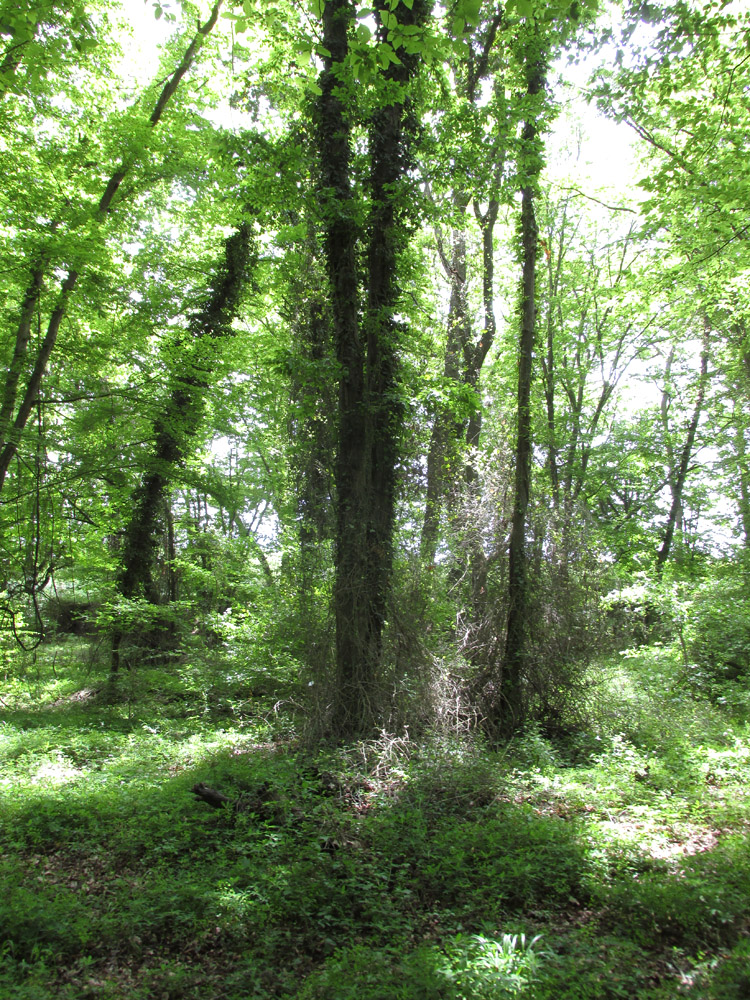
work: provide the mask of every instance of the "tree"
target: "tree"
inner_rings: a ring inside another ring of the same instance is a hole
[[[503,168],[510,155],[514,117],[505,107],[504,92],[505,77],[510,70],[497,50],[506,40],[497,41],[505,13],[492,7],[471,35],[467,24],[459,19],[461,29],[450,67],[456,85],[448,115],[442,118],[433,143],[440,154],[438,162],[423,165],[428,175],[448,174],[451,189],[445,199],[436,197],[431,185],[437,252],[450,289],[443,371],[447,399],[435,408],[427,457],[425,509],[421,535],[421,552],[424,563],[434,563],[439,534],[441,506],[447,491],[459,480],[463,464],[460,454],[462,442],[472,448],[478,447],[481,424],[481,409],[476,398],[482,366],[494,342],[496,327],[494,307],[494,231],[503,194]],[[469,308],[470,259],[467,251],[468,227],[467,210],[472,203],[481,234],[482,247],[480,268],[484,317],[483,329],[477,335]],[[492,101],[482,105],[482,83],[491,76],[495,77]],[[452,228],[448,242],[443,234],[441,215],[449,215]],[[489,147],[490,154],[486,163],[480,160]],[[470,467],[464,467],[464,474],[471,478]]]
[[[663,541],[657,554],[656,565],[656,578],[661,578],[666,563],[671,551],[675,530],[681,517],[683,502],[683,492],[691,461],[700,418],[702,413],[708,380],[708,366],[711,328],[707,317],[703,318],[703,333],[700,357],[700,365],[695,400],[687,426],[684,440],[678,454],[676,453],[670,432],[668,421],[668,411],[671,400],[669,384],[670,370],[674,355],[671,351],[667,360],[666,383],[662,396],[661,414],[664,426],[664,435],[669,461],[669,486],[671,497],[671,503],[664,531]]]
[[[398,300],[397,259],[404,242],[403,185],[409,162],[410,131],[408,87],[419,66],[418,53],[405,41],[398,46],[396,33],[409,28],[421,29],[429,14],[429,4],[419,1],[398,7],[398,18],[387,5],[376,5],[381,68],[374,81],[380,87],[368,126],[370,165],[365,243],[366,283],[364,298],[360,297],[357,252],[363,237],[356,217],[363,215],[351,176],[352,117],[356,107],[345,105],[352,84],[349,33],[355,10],[346,0],[332,0],[324,6],[322,19],[325,68],[321,78],[316,127],[321,169],[321,201],[325,231],[325,249],[332,306],[336,355],[339,366],[338,433],[335,480],[337,505],[335,609],[336,627],[336,686],[332,728],[340,734],[369,731],[376,717],[375,697],[392,569],[395,469],[402,418],[397,369],[399,327],[395,316]]]
[[[69,257],[54,260],[54,237],[63,221],[54,218],[49,225],[48,246],[40,248],[35,259],[27,264],[30,278],[21,300],[12,356],[4,386],[0,408],[0,492],[4,483],[35,402],[73,292],[86,265],[87,241],[97,241],[120,187],[137,162],[138,156],[126,151],[109,177],[95,207],[91,206],[83,234],[75,234],[73,246],[61,248],[68,251]],[[189,71],[205,39],[216,24],[222,0],[217,0],[209,18],[198,30],[179,63],[164,85],[146,122],[151,130],[159,123],[168,104],[183,78]],[[53,267],[66,272],[53,299],[44,337],[38,347],[33,363],[27,363],[32,320],[44,288],[45,279]],[[19,398],[19,386],[25,374],[25,384]]]
[[[524,39],[523,61],[526,83],[526,93],[529,100],[526,120],[523,127],[519,174],[522,180],[519,249],[522,271],[520,290],[520,332],[518,352],[517,418],[515,457],[515,489],[509,548],[507,631],[501,671],[499,697],[495,707],[495,722],[506,733],[511,733],[522,720],[522,679],[526,662],[527,637],[529,622],[529,584],[525,537],[531,482],[532,426],[531,393],[534,345],[537,337],[536,318],[536,292],[538,233],[534,203],[542,162],[540,149],[539,98],[543,96],[549,55],[548,42],[539,31],[529,31]]]
[[[152,577],[156,525],[167,498],[167,491],[176,466],[184,457],[201,423],[204,407],[204,396],[210,373],[215,367],[217,353],[214,342],[232,335],[232,323],[247,283],[255,254],[252,221],[245,221],[224,242],[224,260],[215,277],[203,307],[194,313],[190,321],[189,340],[183,355],[181,374],[172,376],[174,383],[163,411],[153,429],[153,451],[149,457],[140,483],[133,496],[133,511],[125,532],[121,571],[118,582],[120,594],[126,598],[144,596],[153,603],[157,603]],[[117,672],[122,631],[116,628],[113,638],[112,673]]]

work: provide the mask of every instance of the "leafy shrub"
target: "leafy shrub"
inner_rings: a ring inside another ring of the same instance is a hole
[[[750,994],[750,939],[744,938],[729,953],[712,959],[705,963],[689,996],[699,1000],[709,996],[713,1000],[745,1000]]]
[[[96,601],[84,600],[60,594],[49,600],[45,608],[45,616],[57,634],[62,635],[90,636],[96,633],[96,619],[98,608]]]
[[[695,686],[715,696],[722,694],[714,686],[726,681],[741,681],[744,686],[750,686],[750,583],[737,573],[725,578],[712,579],[703,584],[696,593],[689,617],[690,641],[690,653],[695,666],[692,672],[692,681]]]
[[[379,855],[389,857],[393,863],[392,876],[403,893],[407,891],[427,905],[445,908],[460,916],[487,919],[499,918],[507,910],[530,906],[549,908],[581,893],[581,876],[584,864],[584,852],[570,825],[559,819],[538,817],[531,807],[512,805],[499,814],[493,809],[468,817],[425,813],[424,806],[419,811],[410,807],[393,809],[382,820],[374,835],[373,847]]]
[[[548,955],[537,937],[530,939],[524,934],[499,933],[495,935],[456,934],[441,947],[427,943],[405,953],[393,947],[375,949],[362,945],[337,952],[318,973],[311,977],[297,996],[297,1000],[351,1000],[422,1000],[426,997],[440,997],[446,1000],[503,1000],[532,995],[527,989],[535,981],[540,965]]]
[[[728,838],[718,848],[686,859],[680,872],[668,872],[664,866],[644,857],[646,864],[634,877],[632,870],[625,871],[610,887],[603,900],[616,923],[627,921],[631,938],[645,946],[653,946],[655,942],[695,946],[710,940],[716,943],[733,940],[746,913],[747,899],[750,895],[750,859],[744,839]]]
[[[76,955],[92,936],[89,911],[85,901],[77,894],[61,886],[56,886],[53,891],[45,891],[43,887],[36,887],[32,890],[24,886],[7,884],[0,898],[0,937],[5,943],[6,950],[13,959],[29,961],[36,960],[45,955],[52,957]]]

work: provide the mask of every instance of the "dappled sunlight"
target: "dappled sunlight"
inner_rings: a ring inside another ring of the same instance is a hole
[[[370,741],[309,751],[265,722],[184,714],[185,699],[150,700],[175,681],[152,672],[140,699],[121,704],[71,698],[33,713],[8,714],[0,739],[6,785],[1,807],[7,859],[0,875],[11,878],[12,961],[44,953],[60,967],[75,990],[92,978],[119,1000],[138,982],[181,991],[205,977],[292,1000],[444,996],[449,1000],[559,1000],[573,979],[588,983],[592,1000],[605,983],[634,995],[648,976],[670,976],[662,949],[680,947],[684,960],[706,938],[734,939],[750,878],[736,833],[747,828],[750,807],[741,793],[748,755],[748,739],[727,723],[705,754],[675,730],[661,735],[659,748],[634,742],[631,720],[643,727],[642,708],[619,719],[623,732],[600,732],[565,745],[533,731],[497,749],[480,737],[439,735],[420,741],[387,732]],[[228,798],[225,807],[215,808],[190,793],[200,781]],[[607,940],[608,966],[592,962],[591,941]],[[727,812],[720,824],[713,817],[718,787]]]
[[[59,755],[41,762],[30,774],[30,783],[55,786],[69,783],[81,777],[85,773],[80,769],[75,767],[63,757]]]

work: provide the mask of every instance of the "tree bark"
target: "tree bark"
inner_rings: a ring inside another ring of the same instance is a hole
[[[479,222],[482,235],[482,264],[483,330],[479,340],[476,344],[470,345],[465,353],[466,357],[465,380],[473,389],[478,390],[481,370],[488,353],[494,342],[496,331],[496,323],[494,311],[494,230],[499,210],[499,201],[494,198],[489,201],[487,212],[481,213],[475,202],[475,213]],[[482,419],[482,411],[479,407],[469,418],[466,430],[466,444],[471,448],[478,447],[481,433]],[[495,171],[497,184],[502,170],[503,155]],[[467,470],[467,476],[473,479],[473,470],[470,466]]]
[[[204,396],[211,367],[210,359],[200,359],[201,346],[207,337],[215,340],[232,336],[232,322],[248,277],[255,250],[251,223],[245,222],[225,242],[224,261],[203,308],[192,318],[191,325],[192,344],[187,345],[193,356],[182,360],[188,374],[174,381],[170,397],[154,428],[154,448],[147,461],[147,468],[133,498],[133,513],[126,530],[119,589],[124,597],[143,596],[155,601],[151,572],[156,541],[155,530],[164,502],[166,490],[177,464],[182,460],[191,441],[199,429],[204,409]]]
[[[404,198],[400,183],[411,165],[411,141],[415,123],[411,120],[406,88],[418,65],[416,56],[399,51],[400,63],[389,65],[383,75],[389,86],[398,85],[399,97],[375,112],[370,127],[370,187],[372,206],[369,220],[367,342],[367,405],[370,458],[370,507],[367,543],[367,588],[370,600],[368,645],[371,669],[377,673],[382,653],[382,639],[392,577],[396,468],[404,416],[404,405],[400,397],[398,371],[398,350],[401,326],[395,319],[400,293],[397,280],[398,256],[405,246],[406,238],[399,201]],[[425,21],[429,7],[425,0],[415,0],[411,8],[399,8],[399,21],[406,27],[419,25]],[[376,4],[379,22],[382,11],[391,9],[385,4]],[[379,24],[379,38],[385,43],[387,31]]]
[[[438,541],[441,509],[448,481],[456,478],[460,439],[463,433],[463,426],[449,407],[441,403],[436,409],[427,457],[427,477],[425,506],[420,545],[422,558],[427,565],[434,562]],[[442,239],[438,236],[438,244],[444,269],[450,280],[450,294],[443,373],[447,384],[461,381],[463,345],[471,341],[467,303],[466,274],[466,240],[463,230],[454,230],[452,234],[450,258],[444,253]],[[470,197],[461,191],[453,193],[454,210],[462,214],[466,210]]]
[[[735,418],[736,422],[734,439],[739,485],[739,493],[738,502],[743,533],[744,547],[747,553],[750,554],[750,461],[746,441],[746,425],[743,413],[738,412],[740,408],[735,406]]]
[[[531,421],[531,390],[533,374],[533,351],[536,333],[536,266],[538,235],[534,207],[535,187],[541,168],[536,118],[529,117],[523,126],[521,172],[526,179],[522,192],[520,246],[522,263],[520,333],[518,357],[517,414],[517,438],[515,454],[515,492],[509,548],[508,609],[507,631],[500,681],[499,699],[494,707],[494,724],[504,735],[510,735],[522,721],[523,707],[523,680],[527,659],[528,621],[530,605],[528,563],[525,543],[526,521],[530,495],[532,442]],[[541,93],[545,84],[545,61],[538,55],[526,63],[527,95],[532,99]]]
[[[13,354],[6,377],[0,414],[0,442],[6,441],[16,403],[18,386],[25,363],[31,331],[33,316],[43,287],[44,273],[39,267],[33,273],[22,304],[20,317],[15,339]]]
[[[366,433],[364,350],[359,327],[359,287],[356,256],[358,236],[350,178],[351,162],[351,124],[346,116],[337,76],[348,55],[348,27],[354,13],[348,0],[329,0],[323,10],[323,44],[332,55],[325,57],[318,108],[317,134],[321,173],[320,198],[324,216],[324,247],[331,295],[335,351],[340,370],[338,390],[338,436],[335,469],[336,495],[336,529],[334,607],[336,630],[336,678],[332,724],[335,731],[343,734],[363,728],[373,716],[373,677],[368,652],[369,612],[366,585],[366,543],[369,458]]]
[[[326,262],[331,293],[336,356],[340,367],[336,471],[336,576],[333,593],[336,622],[336,678],[331,725],[338,736],[371,731],[377,716],[376,698],[392,572],[396,465],[403,415],[398,390],[398,357],[399,325],[394,319],[399,293],[396,275],[397,258],[405,240],[398,204],[400,184],[408,163],[409,129],[406,88],[417,67],[417,58],[399,50],[399,61],[382,72],[388,99],[373,115],[369,128],[371,204],[366,244],[367,290],[363,328],[359,321],[359,281],[356,256],[359,234],[354,218],[351,180],[351,128],[339,91],[339,74],[348,54],[348,28],[354,12],[347,0],[329,0],[323,10],[323,44],[331,54],[325,58],[318,109],[317,133],[321,170],[321,200],[324,214]],[[429,7],[423,0],[417,0],[398,14],[403,25],[419,25],[425,20]],[[387,42],[380,11],[391,8],[377,4],[378,34],[382,45]]]
[[[24,395],[12,426],[6,435],[6,439],[0,452],[0,492],[2,490],[10,465],[17,451],[18,445],[29,417],[38,398],[42,380],[52,351],[56,342],[62,320],[65,315],[70,295],[74,289],[79,276],[77,270],[70,270],[61,287],[57,304],[50,317],[46,334],[39,348],[34,366],[25,389]]]

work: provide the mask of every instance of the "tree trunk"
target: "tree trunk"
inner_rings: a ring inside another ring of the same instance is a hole
[[[475,204],[475,211],[480,225],[482,236],[482,275],[484,328],[477,344],[467,345],[465,352],[465,380],[473,389],[478,390],[481,370],[488,353],[494,342],[496,331],[496,324],[494,310],[494,230],[499,210],[499,201],[491,198],[486,213],[481,213]],[[466,443],[471,448],[478,448],[480,439],[482,419],[481,406],[469,418],[466,430]],[[495,171],[498,185],[504,159],[503,155]],[[470,465],[467,469],[467,479],[474,479],[474,470]]]
[[[523,678],[526,667],[529,607],[529,575],[525,542],[526,520],[530,497],[532,440],[530,399],[533,374],[533,353],[536,331],[536,265],[538,234],[534,208],[535,185],[541,169],[536,118],[528,118],[523,129],[522,175],[528,179],[522,190],[520,245],[522,265],[521,302],[521,324],[518,361],[517,414],[517,439],[515,457],[515,494],[509,548],[508,617],[505,647],[500,680],[499,700],[494,707],[494,724],[504,735],[510,735],[522,721],[523,707]],[[545,81],[545,63],[538,56],[535,61],[526,63],[527,93],[531,99],[542,92]]]
[[[174,383],[170,398],[154,429],[154,449],[147,461],[147,468],[133,498],[133,513],[126,530],[119,586],[124,597],[132,597],[141,594],[153,601],[155,596],[151,574],[156,538],[156,525],[164,503],[165,491],[176,466],[183,458],[191,440],[198,431],[202,419],[208,372],[211,368],[210,360],[200,358],[201,347],[207,337],[215,340],[232,335],[232,322],[245,286],[255,250],[251,223],[243,223],[225,242],[224,264],[216,278],[205,305],[191,320],[193,357],[182,361],[189,373]]]
[[[663,571],[670,554],[675,532],[682,506],[684,488],[706,391],[708,379],[708,367],[710,326],[707,317],[704,321],[704,329],[698,385],[698,392],[682,450],[678,466],[670,470],[670,487],[672,499],[665,529],[663,542],[657,554],[656,569],[657,580],[662,578]]]
[[[224,265],[214,282],[205,305],[191,320],[192,354],[182,361],[188,373],[179,380],[173,379],[174,386],[164,411],[154,426],[154,446],[141,481],[133,496],[133,512],[126,529],[118,589],[124,598],[143,596],[154,604],[159,600],[151,574],[157,539],[156,528],[171,478],[200,426],[211,360],[200,356],[204,343],[232,335],[232,323],[254,258],[255,248],[251,223],[244,223],[226,240]],[[116,672],[121,635],[116,634],[113,640],[112,672]]]
[[[356,255],[358,236],[352,213],[350,126],[338,91],[337,72],[348,54],[348,27],[354,11],[346,0],[329,0],[323,10],[323,44],[331,54],[325,58],[318,109],[318,139],[321,168],[321,200],[324,206],[326,259],[333,306],[334,341],[340,369],[338,412],[336,563],[334,602],[336,621],[336,682],[331,725],[338,736],[369,732],[375,723],[377,686],[382,655],[383,633],[391,585],[396,463],[403,416],[398,394],[397,351],[400,328],[394,318],[399,294],[396,276],[397,257],[406,237],[399,216],[400,183],[408,164],[409,124],[406,120],[406,87],[417,68],[417,57],[399,51],[400,63],[390,65],[382,74],[390,100],[375,112],[370,124],[371,165],[369,183],[372,197],[366,254],[368,289],[363,330],[359,324],[359,292]],[[417,25],[425,20],[429,6],[422,0],[399,12],[400,24]],[[380,12],[391,8],[377,5],[379,38],[386,43]]]
[[[62,284],[56,307],[50,317],[46,334],[39,348],[35,364],[30,376],[13,425],[6,434],[6,439],[0,453],[0,492],[2,490],[10,465],[17,451],[18,445],[30,415],[38,398],[43,377],[52,351],[56,342],[62,320],[66,312],[69,298],[78,280],[78,272],[71,269]]]
[[[738,505],[739,505],[745,550],[750,554],[750,461],[746,441],[746,426],[744,413],[737,412],[740,408],[735,406],[735,417],[736,423],[734,439],[739,485]]]
[[[456,418],[450,407],[439,403],[434,418],[427,458],[427,479],[425,508],[421,536],[421,557],[428,565],[434,562],[438,541],[441,509],[448,482],[457,478],[459,444],[463,431],[462,422]],[[450,295],[443,375],[448,384],[460,381],[462,372],[461,357],[464,345],[470,338],[466,284],[466,242],[463,230],[454,230],[452,235],[450,260],[441,248],[441,257],[444,269],[450,280]],[[469,202],[469,196],[460,191],[454,194],[454,210],[463,214]]]
[[[494,230],[499,208],[498,199],[491,198],[486,212],[482,213],[475,200],[474,210],[482,232],[482,273],[484,328],[478,342],[474,344],[467,302],[467,267],[465,230],[456,228],[453,233],[450,260],[444,249],[441,237],[437,234],[438,251],[451,288],[444,370],[444,378],[477,389],[482,365],[494,340],[496,329],[494,310]],[[420,545],[421,557],[426,564],[433,564],[437,550],[441,509],[451,482],[458,482],[460,446],[462,438],[471,449],[478,446],[481,430],[481,409],[477,408],[466,420],[457,420],[450,408],[439,406],[435,414],[428,452],[425,508]],[[454,67],[457,90],[462,99],[476,105],[480,96],[478,84],[491,74],[493,46],[505,13],[501,8],[485,26],[476,50]],[[495,191],[500,189],[507,144],[506,136],[499,136],[493,150],[493,170]],[[453,212],[461,218],[472,200],[471,193],[459,187],[453,191]],[[463,479],[470,483],[474,478],[474,469],[470,463],[463,467]]]
[[[739,485],[739,495],[738,500],[746,553],[750,554],[750,456],[747,445],[746,436],[748,429],[748,419],[747,414],[750,407],[750,343],[745,330],[741,325],[734,331],[738,338],[738,368],[735,384],[734,398],[735,446]]]
[[[368,655],[369,612],[366,585],[366,540],[369,458],[366,433],[364,351],[359,328],[359,292],[356,254],[358,234],[354,216],[350,179],[351,159],[351,130],[337,82],[337,72],[348,55],[348,25],[354,14],[349,0],[328,0],[323,9],[323,44],[331,54],[325,58],[318,109],[317,133],[321,173],[321,201],[324,213],[326,262],[331,293],[335,350],[340,370],[338,401],[338,437],[335,469],[336,489],[336,531],[334,605],[336,628],[336,680],[332,723],[335,731],[345,733],[364,728],[367,718],[372,718],[373,677]]]
[[[13,355],[7,372],[0,411],[0,442],[5,442],[16,404],[18,385],[26,360],[33,316],[43,287],[44,272],[38,267],[33,273],[25,294],[15,340]]]

